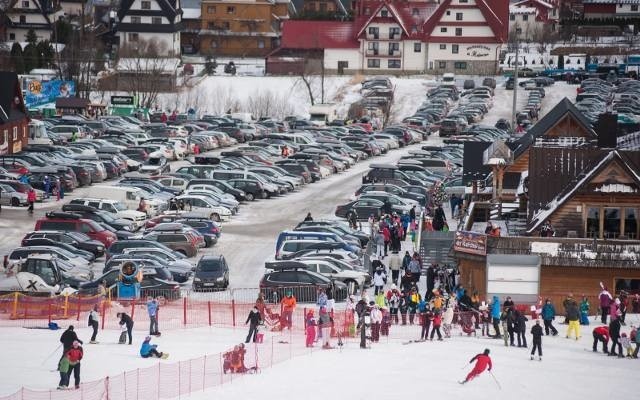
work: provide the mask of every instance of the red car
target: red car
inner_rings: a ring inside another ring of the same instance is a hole
[[[34,230],[38,231],[42,230],[57,231],[68,231],[84,233],[94,240],[100,241],[107,248],[117,240],[117,236],[113,233],[107,230],[94,221],[87,219],[80,218],[77,214],[61,212],[51,212],[46,214],[46,217],[40,219],[36,222]]]

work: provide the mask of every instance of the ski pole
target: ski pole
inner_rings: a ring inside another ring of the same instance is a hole
[[[48,355],[43,361],[41,365],[44,365],[51,357],[52,356],[57,352],[62,345],[62,342],[61,344],[57,346],[55,350]]]
[[[492,376],[499,389],[500,390],[501,390],[501,386],[498,381],[496,377],[494,375],[490,369],[489,372],[491,376]]]
[[[469,364],[470,366],[470,363],[466,363],[461,369],[461,370],[465,369]]]

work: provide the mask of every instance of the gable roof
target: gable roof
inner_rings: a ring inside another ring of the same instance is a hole
[[[511,4],[512,6],[516,6],[516,7],[525,5],[526,4],[534,7],[539,5],[540,6],[549,9],[553,9],[554,5],[551,4],[541,0],[523,0]]]
[[[379,3],[379,4],[367,19],[366,22],[361,25],[357,33],[358,38],[363,33],[366,28],[375,18],[380,18],[376,15],[384,8],[388,10],[390,14],[390,18],[394,19],[401,27],[405,34],[409,35],[409,32],[406,28],[404,22],[399,16],[399,15],[393,4],[389,3],[385,0],[385,1]]]
[[[360,46],[354,31],[355,26],[352,22],[332,21],[294,20],[285,20],[282,25],[281,40],[281,49],[305,49],[309,50],[314,49],[359,48]]]
[[[568,114],[584,129],[588,132],[593,139],[597,138],[597,135],[591,126],[591,124],[587,118],[581,113],[569,99],[565,97],[550,111],[531,128],[528,132],[534,139],[541,137],[559,121],[563,117]]]
[[[592,180],[599,173],[610,164],[617,161],[623,168],[634,180],[640,188],[640,177],[631,165],[628,159],[624,157],[616,150],[612,150],[596,164],[576,178],[575,184],[566,185],[564,189],[542,209],[536,211],[532,218],[527,232],[531,233],[544,222],[561,206],[579,190]]]
[[[161,9],[162,15],[166,17],[169,21],[169,22],[173,23],[177,15],[181,15],[182,11],[180,8],[176,9],[177,3],[178,0],[152,0],[158,4]],[[120,6],[117,13],[119,22],[123,20],[124,16],[126,16],[134,3],[135,3],[135,0],[121,0]]]
[[[393,18],[401,27],[405,34],[410,38],[421,40],[424,32],[422,28],[426,19],[437,9],[438,5],[432,2],[416,1],[372,0],[365,0],[357,5],[361,12],[356,12],[356,16],[354,20],[355,30],[359,37],[371,22],[379,22],[381,18],[377,16],[380,9],[384,7],[388,9],[390,14],[389,18]],[[372,10],[369,16],[362,11],[367,9]]]
[[[476,5],[484,17],[487,24],[493,32],[496,42],[506,42],[508,37],[508,28],[509,0],[491,0],[491,7],[486,0],[475,0]],[[425,33],[425,39],[429,39],[435,28],[448,8],[455,8],[455,5],[452,5],[452,0],[443,0],[439,5],[435,12],[425,21],[423,29]],[[506,9],[506,15],[498,16],[499,14],[503,14]],[[503,4],[496,4],[498,3],[505,3]]]

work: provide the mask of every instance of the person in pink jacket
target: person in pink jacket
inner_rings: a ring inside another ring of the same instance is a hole
[[[599,297],[601,312],[601,322],[605,325],[607,322],[607,316],[609,313],[609,308],[613,300],[611,295],[608,291],[606,287],[603,287],[602,291],[600,292]]]
[[[612,301],[609,307],[609,311],[610,321],[613,321],[619,318],[618,312],[620,303],[620,299],[616,297],[615,301]]]

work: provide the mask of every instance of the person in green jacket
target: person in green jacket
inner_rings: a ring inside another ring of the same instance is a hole
[[[580,304],[580,324],[583,325],[589,325],[589,322],[588,317],[590,306],[589,302],[586,296],[583,296],[583,298]]]
[[[64,390],[68,388],[69,380],[69,376],[70,362],[66,354],[60,359],[58,369],[60,376],[60,380],[57,389]]]

